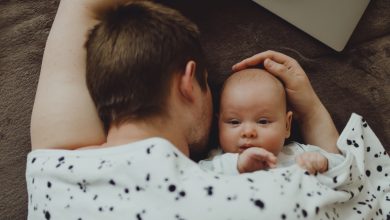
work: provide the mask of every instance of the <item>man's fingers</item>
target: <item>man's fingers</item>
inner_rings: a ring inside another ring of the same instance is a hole
[[[260,53],[259,53],[253,56],[243,60],[232,67],[233,71],[239,71],[251,66],[253,66],[264,63],[264,61],[268,58],[275,61],[276,62],[287,66],[290,67],[295,61],[294,59],[284,54],[274,51],[271,50]]]
[[[287,84],[293,80],[294,75],[289,73],[295,71],[296,68],[298,68],[298,65],[294,59],[287,56],[278,52],[272,51],[265,51],[267,52],[260,53],[253,56],[244,60],[233,66],[233,71],[238,71],[244,69],[248,67],[257,65],[263,63],[266,70],[282,81]]]
[[[257,56],[260,57],[264,57],[263,60],[265,60],[267,58],[274,60],[274,61],[284,65],[288,65],[292,63],[293,63],[294,59],[282,53],[270,50],[268,51],[266,51],[260,54],[257,54],[261,56]],[[256,55],[254,56],[255,58],[256,56]]]
[[[255,65],[263,64],[263,63],[266,58],[267,57],[257,57],[257,55],[256,55],[249,58],[245,59],[238,63],[234,65],[233,65],[232,69],[234,72],[242,70],[252,66],[257,66]]]
[[[245,59],[234,65],[233,64],[232,70],[236,72],[247,68],[247,67],[259,65],[257,64],[263,64],[264,61],[267,57],[267,53],[266,52],[262,52],[262,53],[257,54],[251,57]]]
[[[287,77],[291,77],[291,75],[286,75],[288,69],[289,68],[284,65],[276,62],[268,58],[267,58],[264,63],[264,66],[268,72],[269,72],[277,77],[282,79],[283,80]]]

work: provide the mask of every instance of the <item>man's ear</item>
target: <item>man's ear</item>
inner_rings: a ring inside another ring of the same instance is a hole
[[[293,114],[292,111],[288,111],[286,114],[286,134],[285,138],[289,138],[291,133],[291,129],[292,117]]]
[[[194,89],[194,80],[196,68],[196,64],[194,61],[190,60],[191,61],[188,61],[185,68],[184,73],[180,76],[179,87],[180,92],[185,99],[191,102],[193,102],[195,98]]]

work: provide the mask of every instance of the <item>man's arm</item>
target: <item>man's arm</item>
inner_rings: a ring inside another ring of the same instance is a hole
[[[293,108],[295,114],[300,123],[304,139],[307,144],[318,146],[327,151],[333,153],[339,153],[336,143],[339,136],[338,132],[330,115],[314,91],[306,74],[297,62],[296,60],[281,53],[273,51],[267,51],[255,55],[240,62],[233,66],[233,71],[238,71],[245,68],[263,63],[267,71],[268,71],[280,79],[284,83],[289,101]]]
[[[44,53],[38,87],[35,99],[31,122],[31,137],[32,149],[47,148],[73,149],[90,145],[100,144],[105,141],[105,135],[93,103],[90,97],[85,83],[86,61],[86,52],[84,48],[88,30],[92,28],[96,23],[89,12],[90,10],[82,1],[66,0],[62,0],[59,6],[56,17],[49,35]]]
[[[324,106],[318,99],[319,103],[313,106],[312,111],[306,115],[298,119],[299,123],[301,127],[302,134],[304,139],[307,144],[318,146],[327,151],[327,152],[339,154],[340,152],[338,149],[336,144],[339,137],[339,134],[329,113]]]

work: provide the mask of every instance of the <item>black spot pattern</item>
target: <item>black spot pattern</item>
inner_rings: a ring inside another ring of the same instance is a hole
[[[87,185],[88,185],[85,179],[83,179],[82,182],[78,182],[77,185],[78,185],[80,190],[81,190],[85,193],[87,190]]]
[[[154,146],[155,145],[151,145],[151,146],[147,148],[146,152],[148,153],[146,154],[151,154],[151,150]]]
[[[264,202],[259,199],[255,199],[254,201],[253,199],[253,202],[255,205],[256,206],[260,208],[260,209],[264,209]]]
[[[170,192],[174,192],[176,190],[176,186],[174,184],[170,184],[172,185],[169,185],[168,190]]]
[[[66,157],[62,156],[58,158],[58,162],[55,167],[58,168],[65,163],[65,158]]]
[[[307,211],[303,209],[302,210],[302,214],[305,219],[307,216]]]
[[[43,211],[44,215],[44,216],[46,220],[50,220],[51,218],[50,212],[45,210]]]
[[[136,214],[136,216],[137,220],[142,220],[142,218],[143,220],[142,215],[146,213],[145,209],[144,211],[143,209],[142,212]]]
[[[213,194],[213,187],[212,186],[209,186],[204,188],[207,192],[208,197],[209,196],[212,196]]]

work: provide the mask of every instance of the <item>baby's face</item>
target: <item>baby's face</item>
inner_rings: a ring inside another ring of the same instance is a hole
[[[219,117],[219,138],[221,147],[225,152],[240,153],[244,150],[250,147],[258,147],[266,149],[276,155],[280,152],[284,144],[285,138],[289,137],[292,113],[286,111],[286,101],[284,89],[282,85],[279,81],[264,70],[256,69],[248,69],[234,74],[226,81],[221,97],[221,101]]]

